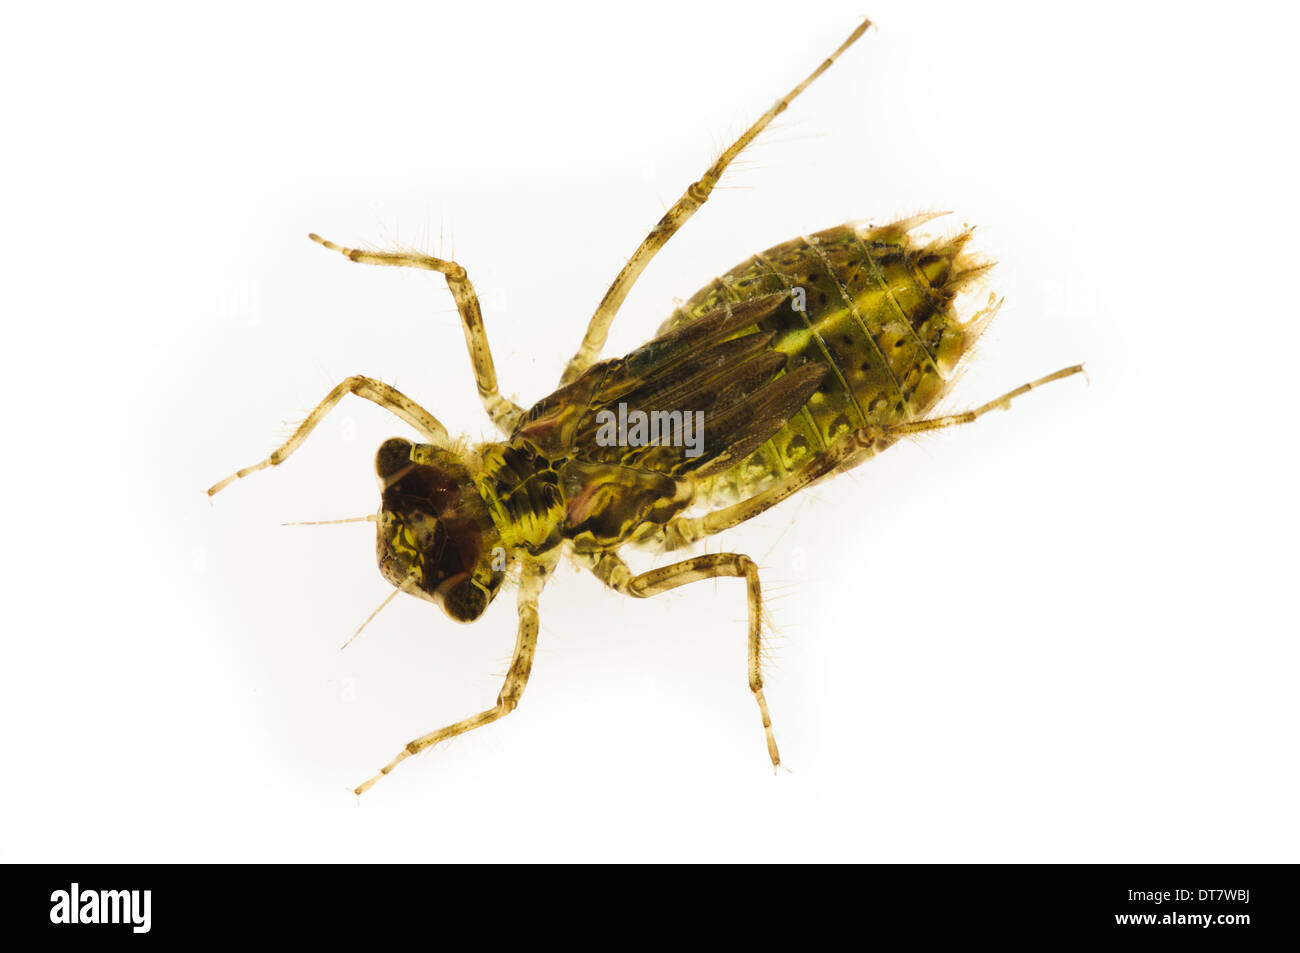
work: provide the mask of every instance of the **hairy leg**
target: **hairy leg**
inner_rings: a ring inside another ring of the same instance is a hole
[[[351,393],[377,404],[411,425],[427,439],[436,443],[444,443],[449,439],[445,427],[430,413],[391,386],[374,379],[362,376],[352,376],[337,385],[308,416],[289,439],[265,460],[240,470],[215,484],[206,491],[210,498],[231,483],[265,468],[279,465],[297,449],[310,433],[346,394]]]
[[[699,180],[693,183],[653,228],[617,276],[592,316],[580,347],[568,364],[560,380],[561,385],[567,384],[579,376],[598,359],[613,320],[626,297],[648,264],[687,220],[706,202],[727,167],[747,146],[847,49],[862,36],[872,23],[865,19],[846,40],[808,76],[773,105],[752,125],[710,166]]]
[[[761,674],[761,591],[757,567],[749,557],[737,554],[712,554],[693,557],[674,564],[635,575],[618,554],[612,553],[578,555],[578,559],[604,584],[623,594],[639,598],[647,598],[693,582],[720,577],[742,577],[747,583],[748,615],[748,683],[760,710],[769,755],[775,770],[781,763],[763,690]]]
[[[503,433],[510,434],[524,412],[511,401],[499,395],[496,374],[477,296],[464,268],[455,262],[415,253],[395,252],[372,252],[342,247],[313,233],[309,237],[325,247],[339,252],[352,261],[367,264],[415,268],[444,274],[462,320],[466,343],[473,367],[480,399],[489,416]]]
[[[362,794],[407,758],[441,742],[496,721],[513,711],[517,706],[527,684],[534,658],[539,621],[537,605],[538,597],[544,585],[548,571],[539,565],[525,564],[518,597],[518,629],[513,658],[495,705],[491,708],[415,739],[409,743],[377,774],[357,787],[355,793]]]
[[[852,466],[903,436],[931,431],[973,422],[993,409],[1009,409],[1013,399],[1041,386],[1083,372],[1083,365],[1074,365],[1020,386],[971,411],[890,425],[864,427],[846,436],[779,483],[750,498],[697,517],[679,517],[668,522],[657,536],[667,551],[678,549],[749,520],[827,475]]]

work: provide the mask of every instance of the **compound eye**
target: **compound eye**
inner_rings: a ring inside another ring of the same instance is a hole
[[[448,588],[443,595],[443,606],[449,617],[458,622],[473,622],[484,613],[489,603],[489,596],[469,578]]]
[[[388,479],[410,465],[411,442],[402,438],[389,438],[379,448],[376,455],[375,468],[378,476],[382,479]]]

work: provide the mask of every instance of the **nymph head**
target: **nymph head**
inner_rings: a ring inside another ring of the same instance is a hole
[[[377,555],[380,571],[394,586],[440,605],[454,621],[471,622],[482,615],[504,580],[504,565],[499,534],[460,454],[450,449],[391,437],[377,451],[375,467],[383,494],[378,522]]]

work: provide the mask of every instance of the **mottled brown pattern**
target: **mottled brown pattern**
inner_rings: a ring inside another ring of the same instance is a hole
[[[716,502],[746,498],[791,474],[846,435],[867,425],[888,425],[922,417],[946,391],[948,375],[977,338],[981,325],[961,321],[952,304],[961,288],[988,267],[963,253],[969,230],[953,238],[918,245],[910,232],[920,222],[914,219],[875,228],[843,225],[783,243],[736,266],[688,299],[660,328],[661,332],[684,326],[729,303],[734,304],[775,292],[803,291],[804,311],[783,307],[755,325],[737,330],[737,336],[760,330],[774,334],[771,347],[788,355],[788,371],[812,361],[829,368],[820,387],[796,416],[741,463],[701,487],[704,496]]]

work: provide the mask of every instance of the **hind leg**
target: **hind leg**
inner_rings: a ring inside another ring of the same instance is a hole
[[[738,525],[764,512],[809,485],[839,470],[849,468],[868,456],[888,446],[900,437],[970,423],[994,409],[1009,409],[1013,399],[1041,386],[1083,372],[1083,365],[1074,365],[1020,386],[972,411],[884,426],[866,426],[846,436],[779,483],[750,498],[698,517],[679,517],[668,522],[655,538],[669,552]]]

